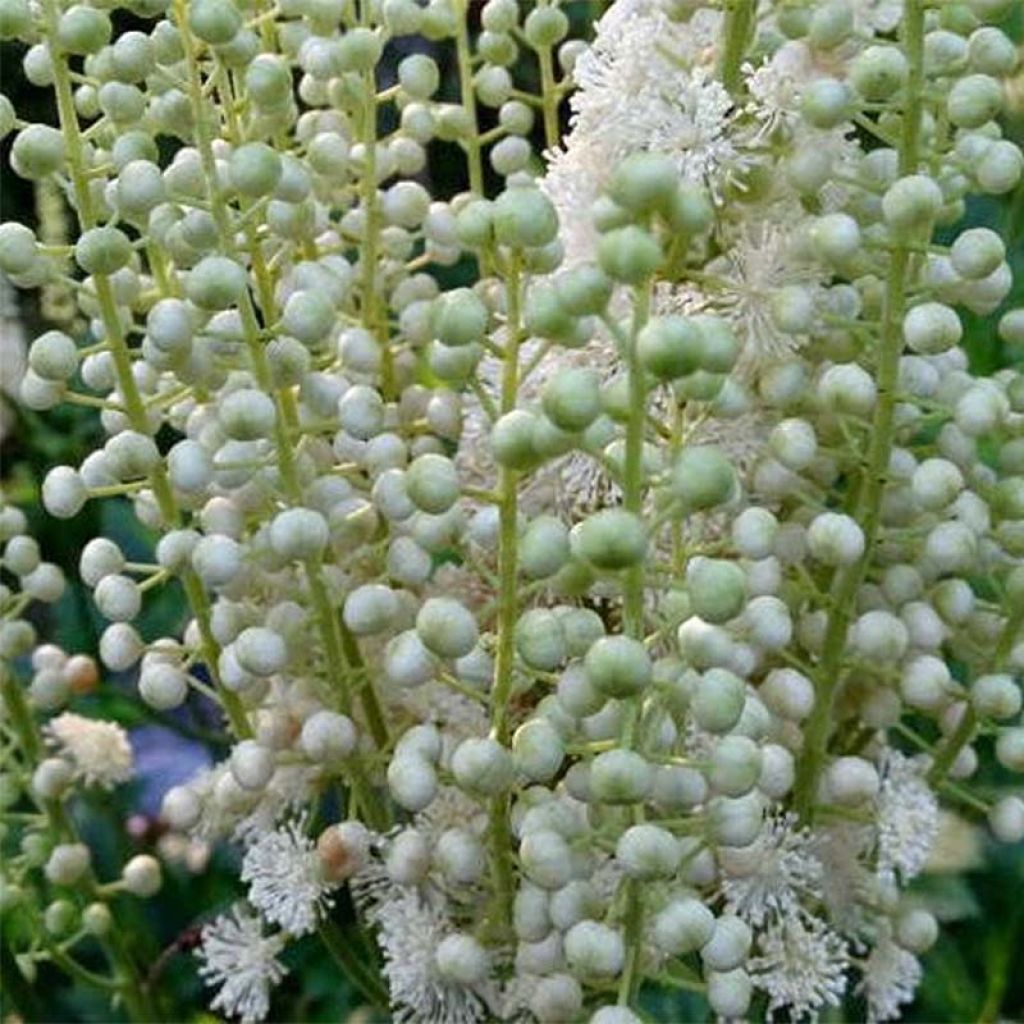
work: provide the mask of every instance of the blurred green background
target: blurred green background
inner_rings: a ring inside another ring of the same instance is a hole
[[[925,982],[905,1018],[916,1021],[1024,1020],[1024,852],[989,843],[982,828],[960,819],[951,833],[950,864],[961,869],[924,875],[914,888],[945,923],[937,946],[925,958]],[[76,461],[103,440],[95,413],[70,405],[40,415],[0,397],[3,432],[1,474],[5,498],[25,509],[45,557],[63,566],[70,584],[58,605],[33,611],[40,634],[73,651],[95,652],[103,624],[77,574],[78,553],[89,539],[100,534],[115,539],[132,560],[148,561],[154,538],[137,524],[126,501],[92,502],[71,522],[53,520],[42,511],[37,493],[47,468]],[[75,819],[94,848],[100,877],[108,877],[129,853],[150,851],[161,842],[155,816],[159,792],[174,771],[192,772],[209,750],[217,754],[216,724],[198,713],[160,716],[133,698],[129,679],[108,678],[98,693],[80,701],[80,711],[118,718],[127,728],[145,730],[135,735],[145,771],[141,781],[109,798],[77,803]],[[142,962],[158,965],[159,987],[171,996],[164,1008],[170,1020],[212,1021],[187,948],[199,923],[228,905],[240,892],[235,855],[228,849],[213,849],[208,866],[197,872],[187,862],[202,851],[183,851],[156,899],[119,903]],[[1008,197],[971,201],[966,223],[994,227],[1007,242],[1016,285],[1001,311],[984,318],[965,313],[966,343],[974,372],[988,373],[1020,361],[1024,353],[1010,351],[995,336],[999,313],[1024,302],[1024,184]],[[291,971],[274,998],[274,1021],[371,1020],[318,942],[308,939],[293,945],[285,956]],[[7,1021],[106,1021],[120,1018],[101,996],[57,971],[41,968],[34,983],[25,981],[3,945],[0,1019]],[[28,84],[21,71],[21,46],[0,44],[0,87],[25,120],[55,121],[51,93]],[[40,295],[0,289],[0,349],[39,333],[47,323]],[[37,227],[40,199],[29,184],[6,169],[10,137],[2,143],[0,210],[3,220],[18,219]],[[173,632],[185,619],[181,596],[172,586],[148,597],[141,625],[146,638]],[[701,1021],[709,1018],[701,999],[648,989],[643,1002],[653,1021]],[[432,146],[427,181],[435,195],[448,196],[465,186],[462,159],[443,144]],[[1005,134],[1024,145],[1024,72],[1012,86]],[[582,36],[600,4],[576,0],[564,5]],[[455,70],[445,48],[431,47],[445,71],[445,93],[457,97]],[[862,1009],[854,1005],[825,1015],[825,1020],[862,1019]],[[1008,29],[1020,41],[1024,3],[1017,2]],[[391,69],[405,53],[391,46],[385,58]],[[472,266],[457,266],[444,275],[465,279]],[[130,15],[117,14],[119,29],[137,27]],[[8,384],[12,373],[9,351],[0,366]],[[528,82],[536,71],[526,62],[517,72]]]

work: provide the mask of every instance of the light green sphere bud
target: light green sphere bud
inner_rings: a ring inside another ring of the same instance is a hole
[[[679,866],[682,854],[680,844],[670,832],[655,825],[647,824],[638,824],[627,829],[618,840],[615,853],[616,859],[629,877],[646,881],[672,878]]]
[[[75,258],[80,267],[90,274],[111,274],[128,264],[132,255],[132,246],[127,236],[115,227],[96,227],[83,232],[75,246]]]
[[[1005,245],[999,235],[987,228],[973,228],[964,231],[955,239],[950,251],[950,260],[954,268],[961,277],[970,280],[980,280],[995,272],[1006,257]]]
[[[28,273],[36,264],[38,258],[35,235],[28,227],[16,221],[9,221],[0,225],[0,269],[7,274],[16,276]]]
[[[283,173],[283,167],[281,159],[277,152],[268,144],[260,142],[251,142],[238,147],[232,152],[229,163],[229,172],[232,185],[238,193],[246,197],[257,198],[273,192]]]
[[[446,457],[431,453],[427,453],[416,458],[407,469],[405,479],[408,496],[418,508],[431,514],[440,514],[449,510],[458,499],[460,491],[458,473],[454,463]]]
[[[550,48],[561,42],[569,32],[569,20],[563,11],[553,6],[534,8],[527,17],[523,27],[524,35],[530,45],[536,49]]]
[[[959,343],[964,332],[957,313],[947,305],[935,302],[925,302],[911,308],[904,316],[903,325],[904,340],[909,348],[921,354],[935,354],[946,351]]]
[[[336,322],[336,311],[328,294],[309,288],[298,290],[289,296],[281,315],[281,327],[285,333],[296,338],[306,345],[314,346],[323,342],[328,338]]]
[[[643,366],[655,376],[664,380],[672,380],[693,372],[701,367],[701,357],[703,340],[702,333],[692,319],[677,315],[650,318],[639,333],[637,339],[637,354]]]
[[[972,33],[968,42],[968,51],[971,68],[978,72],[998,78],[1010,76],[1018,64],[1018,55],[1013,42],[1001,29],[990,27],[982,27]]]
[[[11,146],[10,157],[11,166],[15,172],[24,178],[38,180],[63,169],[65,165],[66,150],[65,141],[58,130],[47,125],[30,125],[17,133]]]
[[[542,406],[546,415],[560,429],[574,433],[584,431],[597,417],[601,411],[600,378],[595,369],[569,367],[558,371],[545,383],[542,393]]]
[[[684,235],[691,236],[701,235],[709,230],[714,221],[715,209],[705,188],[687,182],[681,182],[673,193],[668,210],[663,214],[672,229]]]
[[[762,766],[762,757],[761,748],[751,739],[745,736],[724,736],[713,749],[708,777],[712,787],[716,792],[729,797],[740,797],[751,791],[758,782]]]
[[[1004,139],[992,143],[986,150],[983,158],[973,169],[979,186],[983,192],[995,195],[1003,195],[1016,188],[1024,172],[1024,155],[1016,144]]]
[[[430,57],[424,54],[413,54],[403,59],[398,66],[398,79],[403,90],[415,99],[424,100],[432,96],[438,89],[440,82],[440,75],[436,62]]]
[[[291,73],[286,61],[280,55],[263,53],[256,57],[246,68],[244,80],[246,96],[252,100],[257,106],[266,110],[273,110],[285,106],[292,97],[292,84]]]
[[[471,612],[456,600],[448,598],[430,598],[423,605],[416,619],[416,632],[425,647],[437,656],[447,659],[456,659],[469,654],[476,644],[478,637],[477,623]]]
[[[919,174],[902,177],[891,185],[882,198],[882,212],[888,226],[898,232],[912,231],[931,227],[943,203],[941,190],[932,178]]]
[[[596,691],[610,697],[624,698],[637,695],[650,685],[652,678],[652,661],[643,643],[630,637],[619,635],[599,638],[586,653],[584,663],[587,679]]]
[[[193,303],[203,309],[212,310],[222,310],[230,308],[239,301],[247,284],[246,270],[228,257],[210,256],[205,258],[189,273],[186,285],[187,296]]]
[[[36,338],[29,349],[29,367],[44,380],[59,381],[66,381],[76,373],[78,365],[78,351],[74,341],[67,335],[59,331],[51,330]]]
[[[515,644],[518,655],[529,668],[545,671],[551,671],[558,667],[567,657],[567,648],[564,633],[560,619],[549,609],[535,608],[527,611],[520,616],[515,628]]]
[[[456,782],[464,790],[482,796],[492,797],[508,791],[513,781],[514,767],[511,753],[494,739],[487,738],[481,739],[471,738],[463,741],[453,753],[451,766]]]
[[[500,243],[515,248],[533,248],[547,245],[557,237],[558,221],[554,207],[546,196],[535,187],[515,187],[506,189],[493,203],[493,225],[496,239]]]
[[[715,446],[701,445],[686,448],[675,462],[671,475],[671,491],[681,502],[686,511],[695,511],[714,507],[728,501],[734,493],[737,485],[734,469],[722,450]]]
[[[512,744],[513,759],[517,770],[532,782],[547,782],[555,777],[562,765],[565,755],[564,744],[555,726],[546,718],[534,718],[521,725],[513,735]]]
[[[557,280],[556,287],[561,304],[567,312],[574,316],[581,316],[600,313],[604,311],[611,297],[613,286],[611,281],[597,266],[590,264],[583,264],[570,269]]]
[[[746,575],[741,567],[732,562],[698,556],[691,559],[687,565],[686,576],[687,591],[693,612],[706,621],[717,624],[727,622],[740,613],[746,600]]]
[[[565,524],[553,516],[540,516],[531,521],[520,541],[519,550],[519,563],[523,572],[536,579],[545,579],[555,574],[566,562],[570,555],[569,531]]]
[[[706,905],[699,900],[691,898],[679,898],[671,901],[653,919],[653,940],[658,949],[672,956],[680,956],[698,950],[709,941],[714,930],[715,917]]]
[[[633,224],[607,231],[601,238],[598,245],[598,261],[601,268],[611,279],[628,284],[638,284],[653,275],[662,262],[662,251],[657,239],[647,231]]]
[[[900,90],[906,81],[908,73],[907,60],[897,47],[877,45],[868,47],[855,58],[850,70],[850,79],[854,87],[863,98],[869,101],[881,101],[887,99]]]
[[[106,904],[99,902],[94,902],[85,907],[82,914],[82,925],[86,932],[95,936],[103,936],[108,934],[113,924],[113,915]]]
[[[590,778],[590,788],[595,800],[603,803],[614,804],[626,804],[642,802],[647,798],[653,785],[654,773],[652,766],[639,754],[628,750],[618,749],[599,754],[592,763]]]
[[[521,471],[529,469],[537,463],[538,455],[533,442],[536,423],[536,416],[525,410],[513,410],[499,418],[492,427],[491,436],[491,444],[493,455],[498,464],[506,468]]]
[[[32,31],[32,11],[27,0],[3,0],[0,4],[0,39],[5,40],[21,39],[26,42]]]
[[[947,115],[952,123],[958,127],[967,129],[980,127],[997,116],[1002,109],[1003,101],[1002,87],[996,79],[984,74],[973,74],[960,79],[954,84],[947,97],[946,106]]]
[[[845,83],[829,78],[822,78],[809,83],[804,91],[801,110],[803,117],[814,127],[824,129],[833,128],[852,117],[856,107],[855,99],[852,90]]]
[[[679,174],[672,159],[666,155],[652,152],[638,152],[628,156],[618,165],[613,173],[608,191],[617,204],[635,214],[664,213],[670,210],[679,180]]]
[[[829,49],[837,46],[849,37],[854,28],[853,10],[851,5],[843,0],[834,0],[834,2],[826,2],[812,8],[810,23],[808,27],[808,40],[814,48]]]
[[[573,554],[601,570],[620,570],[637,564],[644,559],[647,549],[647,536],[643,523],[637,516],[623,509],[607,509],[591,515],[572,529],[570,536]]]
[[[599,922],[587,920],[577,923],[566,934],[564,940],[566,960],[570,969],[579,977],[613,977],[621,973],[625,960],[625,947],[620,933]]]
[[[243,22],[241,14],[231,0],[192,0],[188,9],[188,28],[200,39],[213,46],[228,44],[242,27]]]
[[[488,321],[488,311],[481,299],[469,288],[460,288],[444,293],[435,300],[433,315],[433,326],[438,339],[445,345],[457,347],[480,341],[486,332]]]
[[[61,46],[69,53],[79,55],[96,53],[109,43],[112,33],[112,25],[109,17],[105,11],[82,5],[73,5],[62,14],[58,23],[57,38]]]
[[[739,967],[745,962],[752,944],[752,932],[748,924],[736,915],[726,914],[717,919],[710,939],[701,950],[701,958],[705,966],[717,971],[729,971]]]
[[[746,700],[746,687],[742,679],[727,670],[720,668],[712,668],[703,673],[693,692],[690,705],[694,719],[701,728],[709,732],[720,734],[727,732],[738,722]]]
[[[548,828],[531,829],[523,838],[519,850],[520,863],[527,878],[536,885],[548,890],[557,890],[563,888],[572,878],[572,856],[567,841],[557,832]]]

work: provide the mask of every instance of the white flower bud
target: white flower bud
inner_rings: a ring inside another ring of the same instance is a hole
[[[42,484],[42,500],[47,511],[56,518],[67,519],[72,518],[80,511],[88,496],[85,484],[77,471],[67,466],[58,466],[48,472]]]
[[[327,710],[319,710],[304,721],[300,735],[300,746],[307,757],[318,763],[331,764],[348,757],[354,752],[357,742],[357,734],[354,724],[347,716]]]
[[[763,559],[772,554],[774,542],[778,527],[778,523],[773,513],[766,509],[753,506],[745,509],[733,522],[731,529],[732,540],[739,554],[750,559]]]
[[[852,565],[862,556],[865,548],[865,540],[863,532],[857,522],[849,516],[836,513],[820,513],[811,523],[807,531],[808,548],[813,557],[827,565],[840,566]]]
[[[840,805],[854,806],[872,798],[878,793],[880,783],[877,771],[871,763],[858,756],[845,756],[836,759],[826,770],[826,784],[829,798]]]
[[[249,627],[241,632],[234,641],[234,655],[242,669],[249,674],[259,677],[269,677],[283,670],[288,661],[288,650],[283,638],[276,632],[265,627]]]
[[[522,839],[519,850],[520,863],[527,878],[537,885],[548,890],[559,890],[568,883],[572,876],[572,859],[570,849],[564,838],[556,832],[549,829],[537,829],[529,832]]]
[[[691,701],[691,709],[695,720],[702,729],[719,734],[729,731],[738,721],[743,709],[746,687],[741,679],[725,669],[713,668],[704,672],[698,682]]]
[[[752,933],[750,927],[736,915],[726,914],[715,920],[713,934],[700,951],[702,961],[706,968],[716,971],[730,971],[743,965],[749,953],[752,941]]]
[[[451,768],[458,785],[468,792],[485,796],[494,796],[507,791],[513,782],[514,768],[511,753],[495,740],[488,738],[481,739],[470,738],[463,741],[456,749],[452,757]]]
[[[136,897],[147,898],[156,894],[162,886],[162,872],[160,862],[152,855],[140,854],[130,859],[122,868],[121,881],[125,890]]]
[[[327,522],[320,513],[308,508],[292,508],[279,513],[272,522],[270,528],[270,543],[276,554],[285,559],[303,561],[318,558],[322,555],[327,545],[329,537]]]
[[[439,943],[435,955],[435,964],[440,975],[449,982],[468,986],[480,983],[486,979],[490,968],[489,954],[475,939],[468,935],[457,933],[448,936]]]
[[[539,782],[547,781],[554,777],[563,763],[565,752],[562,740],[554,726],[547,719],[533,718],[520,726],[513,735],[512,742],[513,759],[516,769],[532,781]]]
[[[89,848],[81,843],[59,844],[54,847],[45,865],[44,873],[48,881],[56,885],[71,887],[80,882],[91,867],[91,856]]]
[[[734,797],[742,796],[751,790],[756,784],[761,771],[761,751],[757,744],[745,736],[726,736],[719,741],[712,751],[709,781],[714,790],[727,796]]]
[[[389,844],[386,859],[386,869],[391,879],[400,885],[418,885],[426,876],[431,862],[430,846],[424,835],[410,827],[400,832]]]
[[[938,936],[938,925],[933,915],[922,909],[911,909],[900,915],[896,923],[896,938],[900,945],[914,953],[922,953],[927,951],[934,943]]]
[[[988,816],[989,825],[993,833],[998,840],[1005,843],[1016,843],[1024,839],[1024,800],[1016,796],[1008,796],[1001,799],[994,804]]]
[[[387,781],[389,790],[396,803],[412,812],[422,811],[432,802],[438,791],[437,775],[433,765],[423,758],[413,755],[396,755],[390,762],[387,772]]]
[[[164,662],[152,662],[144,665],[139,676],[139,693],[147,705],[157,710],[168,711],[178,707],[184,702],[188,694],[187,676],[183,670],[172,664]]]
[[[613,977],[621,973],[625,960],[625,949],[621,934],[605,925],[595,921],[583,921],[573,926],[566,934],[564,940],[566,960],[571,971],[578,977]]]
[[[169,789],[164,796],[161,807],[161,815],[173,829],[180,831],[188,831],[198,823],[202,812],[202,805],[194,791],[185,786],[174,786]]]
[[[534,986],[529,999],[529,1009],[541,1024],[562,1024],[577,1017],[583,1006],[583,993],[579,982],[569,975],[560,973],[540,978]]]
[[[753,991],[753,983],[748,973],[741,969],[728,971],[712,971],[707,974],[707,998],[712,1010],[722,1018],[731,1019],[742,1019],[746,1016]]]
[[[100,657],[105,666],[114,671],[124,671],[134,665],[141,656],[144,649],[144,644],[135,629],[127,623],[115,623],[108,627],[100,637]]]
[[[615,855],[618,862],[629,877],[645,880],[673,877],[679,865],[682,852],[676,839],[671,833],[655,825],[639,824],[631,827],[624,832],[617,842]]]
[[[438,839],[435,854],[437,863],[447,880],[462,885],[472,885],[478,882],[482,876],[486,863],[486,856],[478,839],[465,828],[446,828]]]
[[[476,644],[478,637],[478,627],[472,614],[459,602],[449,598],[430,598],[423,605],[416,619],[416,633],[426,648],[441,658],[454,659],[467,655]]]
[[[253,739],[239,741],[232,749],[230,757],[230,769],[235,779],[243,789],[254,791],[263,791],[272,776],[275,768],[273,752]]]
[[[971,703],[979,715],[998,720],[1006,720],[1014,717],[1020,712],[1022,704],[1022,695],[1019,687],[1008,674],[989,674],[981,676],[975,680],[970,689]]]
[[[640,755],[632,751],[619,749],[599,754],[592,763],[590,775],[590,786],[595,798],[601,802],[615,804],[636,803],[644,800],[650,792],[653,782],[653,772],[650,764]]]

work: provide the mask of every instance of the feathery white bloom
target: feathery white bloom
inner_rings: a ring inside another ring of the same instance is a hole
[[[821,863],[814,851],[814,841],[808,829],[799,827],[796,815],[787,812],[767,818],[758,839],[749,848],[721,851],[723,878],[720,886],[729,911],[758,926],[776,917],[786,917],[796,914],[802,902],[819,897],[823,871]]]
[[[891,935],[886,934],[872,949],[863,967],[863,976],[855,991],[867,1000],[867,1019],[870,1024],[898,1019],[901,1015],[901,1006],[912,1001],[923,974],[920,963],[915,956],[892,941]]]
[[[802,338],[780,331],[772,317],[770,299],[782,288],[795,285],[814,286],[820,281],[818,272],[800,260],[793,251],[792,231],[773,221],[747,221],[727,251],[707,265],[707,273],[717,276],[717,289],[709,294],[709,304],[713,310],[728,318],[736,331],[741,346],[736,369],[741,374],[749,374],[769,363],[783,359],[801,347]]]
[[[286,944],[281,933],[264,936],[260,919],[240,903],[202,928],[202,942],[196,954],[203,962],[198,970],[208,986],[221,988],[209,1006],[214,1010],[219,1010],[228,1015],[240,1017],[244,1024],[263,1020],[269,1011],[269,990],[279,982],[288,971],[276,958]]]
[[[814,830],[814,851],[822,866],[821,895],[831,921],[845,933],[854,930],[862,923],[863,913],[859,902],[873,884],[873,877],[864,864],[864,860],[873,842],[873,829],[869,826],[846,821]]]
[[[377,884],[366,895],[375,903],[367,909],[368,919],[378,928],[378,938],[384,959],[384,972],[390,990],[393,1018],[396,1024],[472,1024],[493,1018],[493,994],[488,987],[457,985],[440,976],[435,965],[435,951],[451,929],[444,912],[443,899],[439,894],[399,886]]]
[[[292,935],[301,935],[315,930],[321,912],[331,904],[330,883],[324,878],[321,863],[313,841],[304,831],[304,820],[290,822],[257,838],[244,855],[241,880],[250,884],[249,900],[267,921],[277,924]]]
[[[108,789],[131,778],[133,771],[133,752],[124,730],[116,723],[82,716],[69,712],[65,712],[50,720],[44,729],[47,740],[60,754],[72,762],[77,776],[88,785],[94,784]]]
[[[850,961],[845,941],[820,920],[803,912],[789,916],[773,923],[758,939],[759,956],[750,959],[747,966],[755,985],[769,995],[768,1016],[772,1018],[775,1011],[785,1008],[791,1019],[816,1019],[820,1009],[827,1005],[838,1006],[848,984],[845,972]]]
[[[935,794],[924,779],[924,763],[919,759],[908,759],[896,750],[887,751],[883,761],[881,785],[875,803],[878,838],[878,875],[884,880],[894,880],[896,875],[905,883],[918,874],[927,862],[939,831],[939,805]]]

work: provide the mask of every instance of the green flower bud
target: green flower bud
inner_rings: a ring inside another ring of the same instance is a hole
[[[612,175],[608,191],[617,204],[635,214],[645,214],[653,212],[666,212],[670,210],[679,180],[679,174],[671,158],[663,154],[648,152],[639,152],[627,156],[616,168]]]
[[[458,499],[460,491],[458,473],[454,463],[446,457],[428,452],[414,460],[406,471],[405,479],[408,496],[420,510],[433,514],[441,514],[451,508]]]
[[[612,804],[630,804],[644,801],[651,791],[654,775],[652,767],[641,755],[629,750],[618,749],[599,754],[592,763],[590,778],[590,787],[596,801]]]
[[[550,610],[537,608],[527,611],[520,618],[515,627],[516,652],[528,667],[544,671],[550,671],[556,668],[565,660],[567,653],[564,632],[559,618]]]
[[[603,271],[591,264],[583,264],[573,268],[560,277],[555,285],[563,308],[574,317],[604,312],[612,293],[613,285]]]
[[[897,93],[903,86],[908,76],[908,66],[906,58],[896,46],[870,46],[861,52],[854,61],[850,70],[850,79],[854,87],[863,98],[870,101],[882,101]]]
[[[746,688],[742,679],[723,668],[711,668],[702,674],[692,696],[690,706],[695,720],[701,728],[713,733],[720,734],[727,732],[738,722],[746,700]]]
[[[456,749],[452,757],[452,771],[459,786],[469,792],[484,796],[495,796],[505,792],[510,788],[513,780],[514,768],[511,754],[495,740],[470,738],[463,741]]]
[[[188,9],[188,27],[198,38],[211,45],[223,45],[229,43],[243,26],[242,16],[231,0],[193,0]]]
[[[536,418],[533,414],[525,410],[513,410],[499,418],[492,428],[491,435],[491,445],[495,460],[505,468],[522,471],[532,468],[537,463],[538,455],[533,442]]]
[[[647,549],[646,531],[641,520],[633,514],[622,509],[607,509],[591,515],[572,529],[570,536],[573,554],[601,570],[619,570],[638,564],[644,559]]]
[[[570,368],[558,370],[545,384],[542,394],[542,405],[545,413],[554,424],[563,430],[575,433],[583,430],[591,424],[601,412],[600,379],[597,371],[587,368]]]
[[[958,127],[967,129],[980,127],[997,116],[1002,109],[1003,99],[1002,88],[996,79],[984,74],[973,74],[960,79],[954,84],[948,95],[946,102],[946,111],[951,122]]]
[[[425,647],[431,652],[442,658],[455,659],[468,654],[476,644],[478,637],[477,623],[471,613],[459,602],[449,598],[430,598],[423,605],[416,619],[416,632]]]
[[[710,445],[688,447],[681,453],[671,471],[671,491],[680,501],[687,512],[710,508],[724,503],[732,497],[737,485],[735,474],[732,466],[721,449]]]
[[[901,232],[929,228],[934,221],[943,203],[941,190],[932,178],[919,174],[902,177],[891,185],[882,198],[882,211],[886,222],[893,230]]]
[[[515,248],[529,248],[547,245],[557,237],[558,222],[555,210],[549,199],[535,187],[508,188],[493,203],[493,223],[496,240],[500,243]]]
[[[521,539],[519,547],[519,563],[523,572],[536,579],[545,579],[555,574],[565,563],[570,556],[569,532],[566,526],[559,520],[551,516],[540,516],[531,521]]]
[[[565,38],[569,29],[569,20],[563,11],[556,7],[535,7],[526,18],[523,28],[525,37],[530,45],[537,49],[549,48],[555,46]]]
[[[629,225],[611,230],[602,236],[598,245],[598,261],[601,268],[611,279],[628,284],[638,284],[653,275],[663,261],[661,247],[655,237],[640,227]]]
[[[680,844],[670,832],[655,825],[639,824],[628,828],[617,841],[615,857],[629,877],[646,881],[671,878],[678,868],[682,854]]]
[[[596,691],[610,697],[633,697],[648,687],[652,679],[652,664],[650,656],[642,642],[626,636],[613,636],[599,638],[591,647],[583,660],[588,681]]]
[[[715,920],[713,913],[699,900],[691,898],[677,898],[668,903],[653,919],[653,940],[658,949],[672,956],[680,956],[698,950],[709,941],[714,930]]]
[[[700,367],[703,340],[702,333],[692,320],[678,315],[651,318],[637,335],[637,354],[644,367],[655,376],[665,380],[672,380],[693,372]]]
[[[486,306],[472,290],[467,288],[459,288],[445,293],[436,300],[434,305],[433,324],[438,339],[444,344],[450,346],[461,346],[482,340],[487,328],[488,320],[488,312]]]
[[[64,139],[60,131],[47,125],[33,124],[21,130],[14,139],[11,151],[11,164],[16,173],[25,178],[32,180],[40,180],[64,168],[66,152]]]
[[[189,273],[186,285],[186,292],[190,300],[202,309],[213,310],[222,310],[230,308],[239,301],[247,284],[246,270],[228,257],[210,256],[205,258]]]

